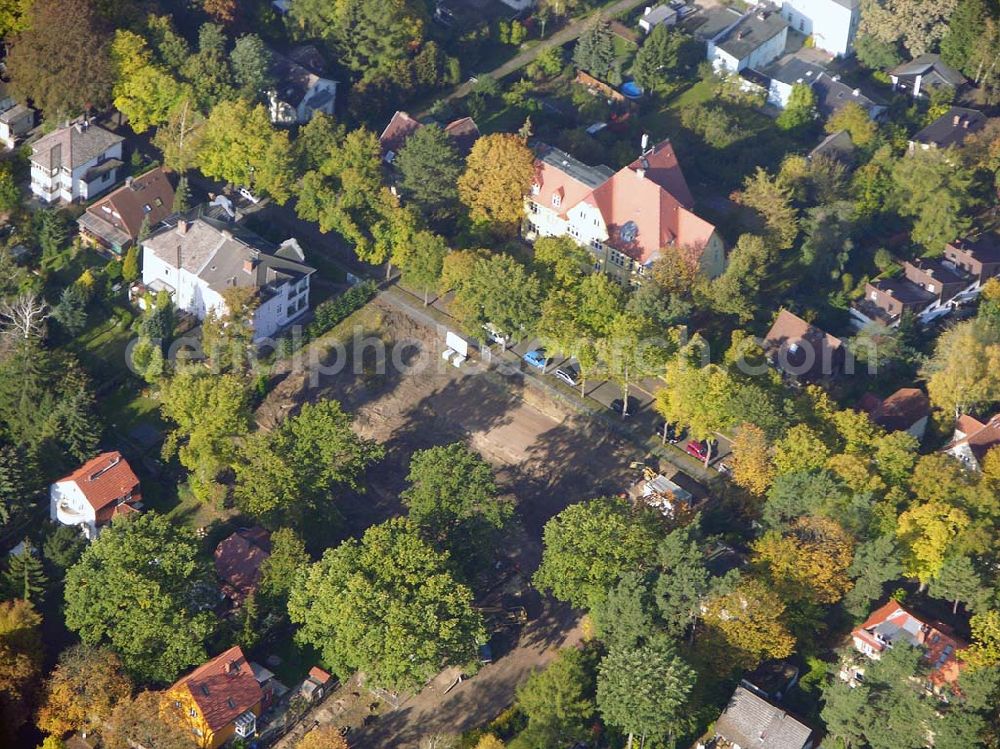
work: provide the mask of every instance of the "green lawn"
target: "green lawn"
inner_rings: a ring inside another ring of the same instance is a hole
[[[680,113],[684,108],[706,102],[713,98],[713,85],[711,81],[699,80],[678,94],[667,97],[661,101],[659,106],[639,118],[645,132],[648,132],[654,141],[673,135],[680,126]]]

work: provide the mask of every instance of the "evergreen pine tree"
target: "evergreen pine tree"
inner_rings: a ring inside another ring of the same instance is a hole
[[[35,556],[33,547],[26,538],[21,554],[13,554],[8,557],[7,567],[3,574],[4,587],[10,596],[23,599],[38,604],[43,598],[48,580],[44,572],[42,562]]]
[[[133,245],[127,251],[123,260],[122,267],[122,276],[126,283],[132,283],[138,280],[140,271],[139,264],[139,253],[137,245]],[[146,236],[148,236],[149,230],[148,218],[144,219],[142,227],[146,230]],[[143,235],[143,229],[140,229],[139,236],[140,241],[145,238]]]
[[[175,192],[172,208],[172,212],[181,213],[189,209],[190,196],[189,191],[188,181],[186,176],[180,176]]]
[[[27,477],[31,470],[26,468],[26,458],[18,449],[10,445],[0,445],[0,524],[7,522],[25,502],[26,497],[30,491]]]
[[[53,316],[66,330],[69,334],[75,336],[85,328],[87,323],[87,297],[85,291],[77,284],[72,284],[64,289],[61,295],[59,304],[53,309]]]
[[[60,400],[56,414],[59,428],[55,436],[70,454],[80,461],[85,461],[95,454],[101,431],[99,421],[94,411],[94,398],[87,379],[77,366],[67,368],[60,392]]]

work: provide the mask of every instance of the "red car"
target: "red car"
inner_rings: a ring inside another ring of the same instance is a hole
[[[702,461],[705,461],[709,454],[709,443],[702,440],[690,440],[685,446],[685,451],[689,454],[697,458]],[[714,455],[718,443],[713,440],[711,444],[711,450]]]

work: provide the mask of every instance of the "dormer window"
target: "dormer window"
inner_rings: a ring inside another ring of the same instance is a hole
[[[540,186],[537,182],[533,182],[531,186],[531,194],[537,196],[540,192]]]
[[[552,205],[555,207],[559,207],[561,204],[561,195],[558,193],[553,193],[552,198]]]

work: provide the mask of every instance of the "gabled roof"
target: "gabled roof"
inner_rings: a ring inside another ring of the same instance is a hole
[[[396,111],[378,139],[384,156],[390,153],[398,154],[409,137],[425,125],[403,111]],[[480,132],[474,120],[470,117],[464,117],[453,121],[444,126],[444,132],[453,138],[456,147],[461,154],[467,154],[475,142],[480,136]]]
[[[247,596],[259,583],[261,566],[269,556],[271,550],[270,533],[262,527],[240,529],[221,541],[214,550],[214,562],[216,573],[239,597]]]
[[[804,341],[823,344],[831,349],[839,349],[843,345],[841,340],[804,320],[786,309],[782,308],[765,338],[764,345],[765,349],[798,343]]]
[[[187,690],[200,711],[203,719],[214,733],[232,723],[237,717],[259,705],[264,695],[240,646],[235,646],[212,659],[175,683],[168,691]]]
[[[930,414],[930,404],[928,396],[918,388],[901,388],[883,400],[871,396],[875,400],[868,399],[869,393],[862,401],[862,409],[868,412],[872,420],[888,431],[905,431]]]
[[[271,57],[270,74],[274,82],[274,88],[279,99],[293,107],[297,108],[309,94],[312,89],[319,81],[328,79],[294,59],[271,50]],[[315,64],[315,58],[311,59],[306,50],[300,50],[296,56],[301,60],[309,60]],[[315,108],[321,106],[321,102],[309,102]],[[312,52],[318,55],[316,49],[312,47]]]
[[[865,94],[861,89],[850,86],[843,82],[836,76],[823,72],[814,79],[812,85],[817,97],[817,108],[823,117],[829,117],[851,102],[856,103],[872,116],[884,107]]]
[[[967,83],[967,79],[959,72],[942,62],[938,54],[926,53],[910,61],[902,63],[889,71],[890,75],[902,78],[914,78],[918,75],[926,76],[930,73],[934,73],[951,86],[958,87]]]
[[[95,125],[81,122],[69,126],[60,128],[44,136],[32,145],[31,162],[47,170],[63,167],[74,169],[83,165],[124,141],[122,137]]]
[[[949,243],[948,247],[964,254],[981,263],[1000,263],[1000,236],[995,232],[984,232],[977,235],[968,237]]]
[[[88,207],[86,213],[98,221],[124,232],[133,241],[137,238],[144,220],[148,218],[150,227],[154,228],[171,213],[174,196],[174,190],[162,168],[158,167],[132,180],[126,180],[126,184]],[[91,223],[92,228],[101,228],[99,223]]]
[[[715,734],[742,747],[761,749],[803,749],[809,742],[812,735],[812,729],[784,710],[746,688],[739,685],[715,725]]]
[[[984,128],[988,118],[979,110],[962,107],[951,107],[948,111],[914,135],[913,140],[918,143],[932,145],[942,148],[962,144],[967,136]]]
[[[693,200],[672,146],[667,139],[651,148],[629,165],[614,173],[604,165],[595,167],[587,165],[557,149],[542,144],[537,150],[539,157],[536,161],[535,200],[540,204],[554,207],[559,215],[566,216],[572,208],[582,202],[598,208],[608,231],[607,244],[643,264],[653,261],[665,245],[703,249],[716,228],[691,212]]]
[[[860,640],[877,652],[882,652],[900,640],[924,651],[926,660],[931,665],[930,681],[939,686],[946,683],[953,683],[957,680],[961,666],[957,656],[958,651],[967,647],[966,643],[953,635],[950,628],[939,622],[929,621],[917,616],[895,600],[890,600],[870,615],[866,621],[852,631],[852,636]]]
[[[76,484],[97,514],[116,501],[130,495],[137,495],[139,487],[139,480],[119,451],[110,451],[101,454],[86,462],[72,473],[60,479],[57,483],[67,482]]]
[[[956,427],[966,435],[955,439],[944,448],[945,451],[950,451],[959,446],[967,445],[977,462],[981,465],[986,455],[991,449],[1000,446],[1000,412],[984,424],[968,416],[961,416]]]

